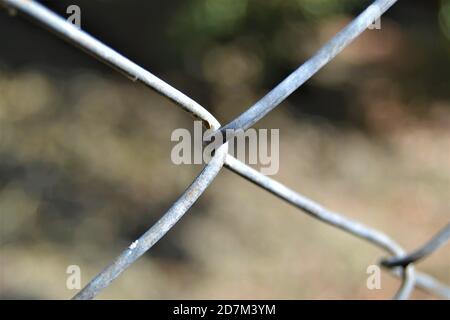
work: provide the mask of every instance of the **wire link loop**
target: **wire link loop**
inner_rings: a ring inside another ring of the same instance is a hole
[[[157,222],[118,256],[115,260],[86,285],[73,299],[92,299],[98,294],[166,234],[183,216],[204,192],[219,173],[223,166],[285,201],[295,206],[314,218],[369,242],[392,254],[391,258],[382,260],[381,265],[389,267],[394,275],[401,278],[402,283],[394,298],[399,299],[407,299],[415,286],[450,300],[450,288],[428,275],[415,271],[412,263],[428,255],[446,242],[450,236],[450,223],[426,245],[411,255],[407,255],[400,245],[382,232],[327,209],[297,192],[290,189],[279,182],[262,174],[228,154],[228,143],[224,139],[224,144],[219,147],[211,160],[202,170],[192,183]],[[398,0],[377,0],[365,10],[325,45],[313,56],[256,103],[234,120],[222,127],[215,117],[195,101],[151,73],[93,37],[69,23],[39,3],[29,0],[0,0],[0,4],[18,11],[52,30],[65,39],[126,75],[133,81],[138,81],[174,102],[178,106],[203,122],[205,127],[223,132],[227,129],[247,129],[258,121],[276,107],[330,61]]]

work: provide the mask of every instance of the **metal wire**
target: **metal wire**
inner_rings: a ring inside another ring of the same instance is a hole
[[[446,299],[450,299],[450,287],[447,286],[441,283],[434,278],[427,274],[420,272],[416,272],[415,277],[416,275],[416,281],[415,286],[427,292],[431,292],[438,296],[440,296]],[[392,273],[397,276],[402,276],[398,271],[400,269],[392,269]]]
[[[236,119],[221,128],[220,124],[206,109],[190,98],[141,67],[81,30],[77,28],[38,3],[30,0],[0,0],[1,3],[32,18],[72,43],[128,76],[131,80],[141,82],[171,100],[198,119],[201,119],[206,127],[221,131],[232,128],[246,129],[255,123],[279,104],[328,62],[396,2],[395,0],[377,0],[329,42],[314,56],[271,91],[262,99]],[[179,220],[207,188],[224,166],[264,189],[304,211],[311,216],[332,226],[341,229],[385,250],[396,258],[405,256],[405,251],[394,241],[382,232],[369,227],[334,212],[329,211],[315,202],[251,168],[228,154],[228,144],[224,143],[217,151],[212,159],[203,169],[194,181],[155,225],[134,242],[107,267],[92,280],[73,299],[92,299],[165,235]],[[416,274],[413,265],[404,265],[392,269],[392,273],[402,279],[402,283],[394,298],[399,299],[407,299],[415,286],[446,298],[450,298],[450,289],[430,276],[420,273]]]
[[[214,156],[194,181],[183,194],[162,217],[162,218],[138,239],[134,242],[114,260],[114,262],[97,275],[93,280],[74,297],[74,299],[93,299],[100,291],[106,287],[127,268],[149,249],[167,233],[196,201],[214,179],[222,167],[228,150],[228,144],[224,144],[219,148]]]
[[[398,1],[396,0],[377,0],[323,46],[319,51],[292,73],[261,99],[232,121],[220,129],[223,137],[223,141],[229,140],[234,134],[225,135],[227,130],[231,130],[231,133],[239,129],[245,130],[249,128],[277,106],[315,74],[324,66],[333,59],[347,46],[373,23],[377,19],[394,4]]]
[[[231,156],[227,156],[226,161],[226,166],[230,168],[236,173],[291,204],[304,211],[313,217],[330,225],[336,227],[378,246],[396,256],[405,254],[403,249],[396,243],[383,233],[336,213],[329,211],[320,205],[296,192],[288,188],[276,181],[247,166]],[[398,299],[407,299],[414,286],[414,269],[408,267],[405,272],[403,282],[395,297]]]
[[[418,249],[407,255],[403,257],[393,257],[380,261],[382,266],[390,268],[400,266],[404,267],[421,259],[429,255],[444,245],[449,241],[450,237],[450,222],[441,230],[428,242],[424,245]]]

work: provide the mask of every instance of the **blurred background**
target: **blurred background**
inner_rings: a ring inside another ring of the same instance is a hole
[[[172,131],[177,128],[193,129],[191,117],[157,94],[133,82],[40,27],[20,17],[14,17],[2,10],[0,14],[0,210],[1,214],[0,297],[4,299],[68,299],[76,293],[66,288],[67,265],[80,265],[83,285],[156,221],[193,180],[202,166],[174,165],[170,159]],[[280,129],[280,171],[274,178],[330,208],[388,233],[409,251],[422,244],[449,221],[450,169],[450,1],[401,0],[381,20],[381,30],[369,30],[255,127]],[[381,290],[366,289],[366,269],[386,254],[371,245],[317,221],[225,169],[191,210],[160,242],[98,296],[105,299],[221,299],[384,299],[392,297],[400,282],[383,272]],[[202,104],[224,124],[245,110],[317,50],[372,1],[352,0],[178,0],[164,1],[75,0],[69,1],[41,1],[63,16],[70,3],[80,6],[82,28]],[[450,284],[450,249],[448,245],[417,265],[444,283]],[[431,295],[416,289],[412,298],[433,299]]]

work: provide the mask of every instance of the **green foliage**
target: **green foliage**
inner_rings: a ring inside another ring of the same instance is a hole
[[[296,0],[292,1],[272,0],[194,0],[185,3],[185,8],[176,15],[170,30],[171,34],[181,41],[184,39],[191,39],[193,34],[198,39],[205,40],[226,37],[241,32],[242,28],[247,20],[252,19],[252,21],[257,20],[263,24],[274,24],[274,19],[265,19],[265,17],[283,17],[283,19],[275,19],[280,23],[288,17],[305,20],[314,20],[348,12],[361,5],[361,1],[357,0],[339,1],[341,0]]]
[[[181,11],[176,17],[171,30],[172,34],[181,39],[189,39],[194,35],[202,39],[231,34],[239,28],[246,15],[248,0],[197,0],[186,3],[187,8]]]
[[[362,1],[354,0],[343,1],[341,0],[297,0],[296,3],[302,12],[307,16],[316,18],[320,18],[328,16],[342,13],[347,12],[358,5]]]
[[[441,6],[439,16],[440,24],[442,31],[446,37],[450,40],[450,0],[442,0],[441,2]]]

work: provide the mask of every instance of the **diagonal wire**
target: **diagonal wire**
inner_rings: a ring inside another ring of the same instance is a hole
[[[436,295],[444,298],[450,301],[450,288],[434,278],[428,274],[416,271],[415,276],[415,286],[420,289],[429,293],[432,293]],[[395,268],[391,270],[392,274],[398,277],[402,276],[400,272],[398,272],[402,269]]]
[[[244,130],[249,128],[277,106],[291,94],[301,86],[324,66],[334,58],[347,46],[365,30],[398,0],[377,0],[365,10],[323,46],[319,51],[281,82],[261,99],[236,118],[224,126],[220,130],[225,142],[233,137],[233,133],[240,129]],[[230,133],[227,136],[227,129]]]
[[[312,217],[356,236],[378,246],[384,250],[389,252],[395,256],[400,256],[404,255],[404,250],[394,241],[385,234],[377,230],[362,224],[337,213],[330,211],[319,204],[285,186],[277,181],[266,176],[236,159],[228,154],[225,161],[225,166],[244,178],[285,201],[304,211]],[[432,277],[422,273],[415,273],[416,286],[445,298],[450,299],[450,287],[443,285],[438,281]],[[408,278],[397,293],[395,298],[404,298],[414,281],[412,272],[408,270],[406,271]],[[392,273],[400,278],[403,274],[401,268],[393,268]]]
[[[215,156],[186,191],[160,220],[140,238],[134,242],[109,266],[105,269],[84,288],[75,298],[80,299],[92,298],[104,288],[164,235],[184,214],[208,186],[220,170],[224,161],[226,166],[251,181],[302,209],[319,219],[378,245],[395,255],[404,255],[403,250],[387,236],[380,232],[326,210],[310,200],[291,190],[286,193],[288,189],[281,184],[263,175],[228,155],[225,145],[218,150]],[[17,9],[36,19],[65,38],[127,75],[133,80],[138,80],[167,97],[192,114],[197,118],[202,119],[207,127],[217,130],[220,126],[216,119],[205,109],[197,103],[177,90],[92,37],[68,23],[44,7],[35,2],[23,0],[0,0],[0,1]],[[409,265],[403,273],[401,268],[393,268],[393,273],[403,278],[403,284],[395,297],[400,298],[407,298],[414,284],[435,293],[448,296],[449,290],[431,277],[420,273],[414,282],[414,272],[413,267]]]
[[[9,0],[5,2],[9,4],[19,4],[16,8],[42,22],[53,30],[57,32],[67,40],[73,42],[96,57],[110,64],[129,75],[133,79],[140,80],[157,91],[167,96],[189,111],[201,118],[202,112],[198,108],[204,109],[190,99],[163,82],[147,71],[132,62],[105,45],[101,43],[86,33],[72,26],[69,27],[65,20],[59,17],[44,7],[31,1]],[[142,246],[141,244],[146,242],[142,238],[136,242],[139,250],[135,250],[127,249],[109,266],[104,270],[83,289],[75,298],[93,298],[99,291],[105,287],[127,267],[142,254],[142,249],[148,250],[157,241],[151,241],[150,245]],[[162,237],[154,236],[160,234],[161,224],[158,223],[142,236],[145,238],[158,239]],[[168,213],[162,218],[171,217],[168,221],[177,221],[181,216],[174,219],[171,208]],[[399,249],[391,253],[403,253]],[[172,98],[176,92],[176,99]],[[215,125],[213,129],[219,129]],[[168,222],[164,225],[171,225]],[[164,233],[171,228],[163,228],[167,229]],[[184,103],[187,99],[188,103]]]
[[[201,119],[207,127],[217,130],[220,126],[219,122],[206,110],[197,103],[182,93],[115,51],[72,25],[37,2],[26,0],[0,0],[5,4],[26,14],[42,23],[61,36],[103,61],[113,66],[129,76],[134,81],[139,80],[176,103],[195,117]],[[112,264],[107,267],[92,280],[73,298],[78,299],[91,299],[106,287],[128,267],[150,248],[169,231],[200,196],[218,174],[223,165],[228,149],[228,144],[224,144],[217,151],[215,155],[193,182],[182,195],[162,217],[159,221],[137,240],[130,245]]]
[[[446,244],[450,239],[450,222],[442,229],[431,239],[425,244],[421,247],[409,254],[405,256],[393,257],[381,260],[381,264],[385,267],[390,268],[399,266],[404,267],[421,259],[431,254],[442,246]]]
[[[214,156],[199,175],[183,194],[162,217],[159,221],[155,224],[137,240],[134,242],[125,250],[107,267],[86,285],[74,298],[78,300],[92,299],[101,291],[105,288],[116,278],[166,234],[181,218],[185,213],[196,201],[218,174],[223,165],[228,149],[228,144],[225,144],[219,148]]]
[[[204,122],[207,128],[213,128],[219,125],[218,121],[205,109],[193,100],[140,66],[134,63],[116,51],[94,38],[82,30],[69,23],[64,19],[37,2],[29,0],[0,0],[0,4],[2,3],[7,6],[10,10],[17,10],[36,20],[61,37],[103,62],[124,74],[133,81],[138,81],[160,93],[171,100],[198,119]]]
[[[234,158],[228,155],[226,159],[225,165],[241,176],[289,203],[304,211],[308,214],[317,219],[347,232],[378,246],[396,256],[403,255],[404,251],[400,246],[385,234],[377,230],[371,228],[351,219],[330,211],[313,201],[290,189],[278,182],[264,175]],[[414,269],[409,266],[405,269],[403,282],[395,297],[397,299],[407,299],[414,286]]]

